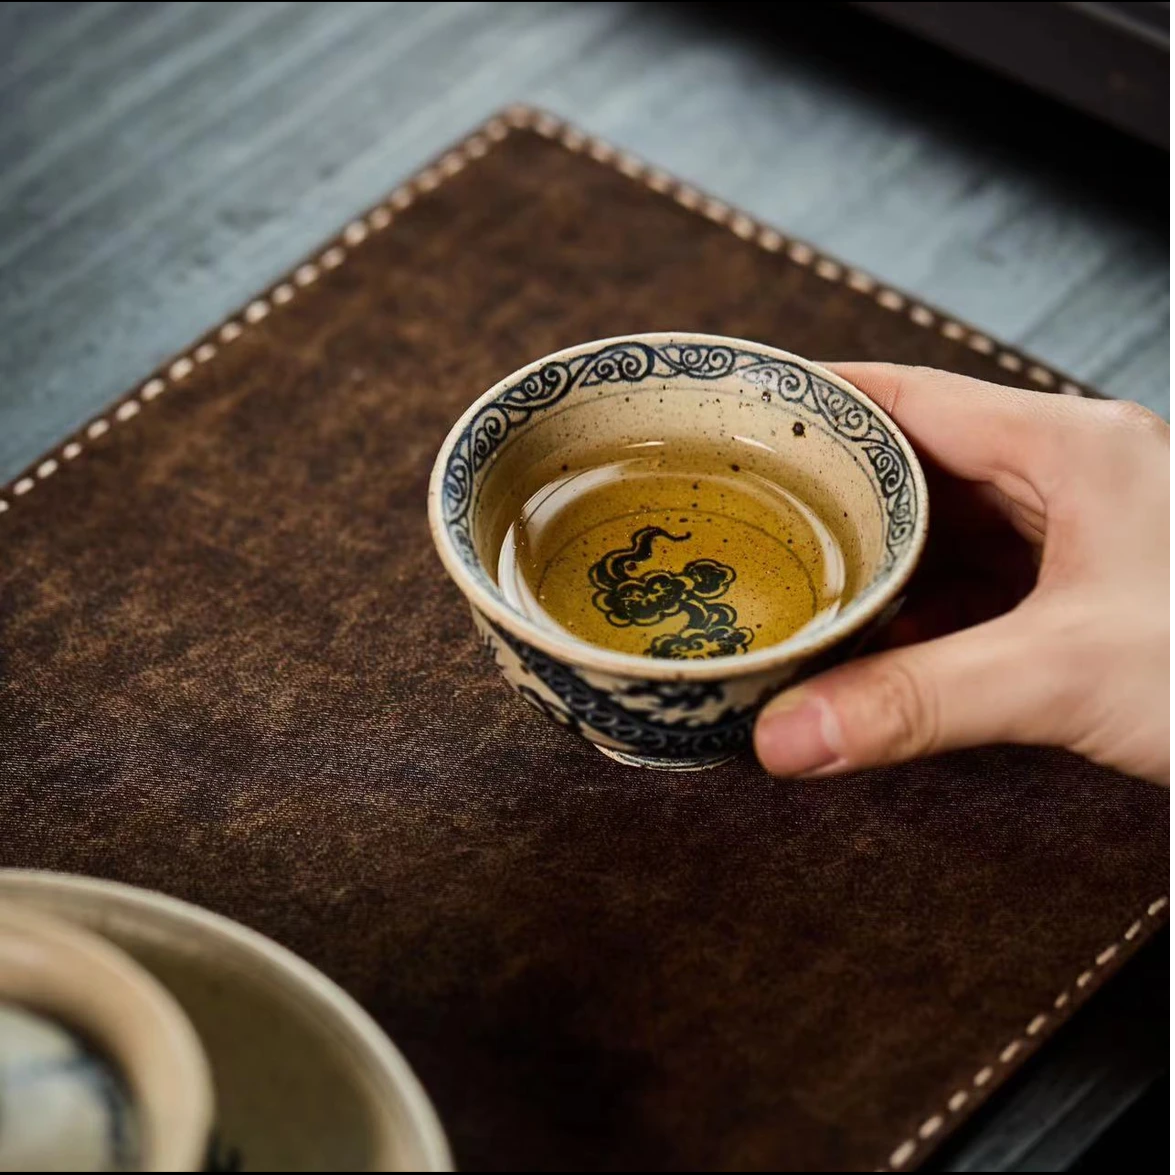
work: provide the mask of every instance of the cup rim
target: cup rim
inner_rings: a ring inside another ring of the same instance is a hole
[[[707,681],[735,679],[774,669],[824,651],[858,630],[883,611],[908,581],[924,549],[928,523],[928,495],[924,472],[913,447],[889,414],[863,391],[820,364],[767,344],[735,337],[688,331],[659,331],[612,336],[562,348],[530,362],[500,380],[472,402],[450,429],[434,461],[428,489],[429,527],[442,564],[470,604],[500,628],[559,661],[578,668],[630,678],[658,681]],[[889,568],[877,577],[826,626],[806,635],[802,633],[757,651],[705,660],[663,660],[610,650],[540,626],[509,605],[498,589],[491,590],[472,575],[461,558],[444,517],[442,487],[449,460],[466,427],[487,404],[515,384],[552,361],[566,361],[588,351],[628,342],[655,346],[673,343],[700,344],[749,349],[800,367],[831,384],[874,413],[902,453],[910,468],[915,492],[913,510],[914,533],[908,546]]]

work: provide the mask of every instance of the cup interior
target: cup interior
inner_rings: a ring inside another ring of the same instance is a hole
[[[503,596],[497,576],[499,552],[510,525],[533,494],[573,470],[590,469],[618,454],[660,444],[687,467],[692,456],[720,459],[787,491],[814,511],[832,533],[844,561],[844,596],[840,612],[805,631],[810,639],[823,627],[845,630],[866,617],[906,574],[918,556],[925,519],[925,487],[915,456],[892,422],[864,395],[830,373],[793,356],[757,344],[703,336],[651,335],[588,344],[548,357],[506,379],[474,405],[450,435],[433,480],[440,511],[442,555],[458,575],[524,627],[527,621]]]

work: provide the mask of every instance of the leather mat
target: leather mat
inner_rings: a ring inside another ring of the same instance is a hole
[[[1005,382],[1080,395],[1063,376],[545,116],[518,109],[492,121],[346,229],[335,242],[0,492],[0,864],[82,872],[156,888],[236,918],[294,949],[353,993],[386,1028],[424,1080],[464,1168],[863,1169],[916,1166],[1166,920],[1168,794],[1055,751],[997,747],[817,784],[775,782],[748,760],[697,775],[650,774],[615,765],[514,698],[479,650],[465,605],[434,557],[424,512],[429,465],[449,426],[476,394],[525,361],[573,342],[628,332],[689,328],[753,338],[820,359],[873,358],[939,366]]]

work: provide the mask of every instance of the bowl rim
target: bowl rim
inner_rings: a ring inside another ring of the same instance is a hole
[[[393,1091],[405,1116],[405,1122],[393,1124],[383,1118],[372,1121],[374,1151],[371,1170],[393,1170],[397,1143],[407,1124],[413,1131],[420,1171],[450,1171],[454,1169],[448,1142],[433,1103],[406,1059],[382,1029],[353,997],[304,959],[259,932],[195,904],[153,890],[99,878],[42,870],[0,868],[0,900],[28,904],[103,938],[113,934],[112,947],[133,955],[122,943],[120,932],[133,941],[158,945],[164,941],[183,943],[178,952],[191,954],[201,942],[210,948],[219,966],[248,975],[253,982],[279,994],[296,1013],[315,1020],[326,1036],[348,1051],[360,1069],[363,1084],[369,1094]]]
[[[118,1072],[126,1086],[140,1129],[139,1169],[146,1172],[201,1170],[213,1124],[214,1096],[210,1065],[195,1030],[176,998],[157,978],[125,952],[94,931],[0,891],[0,1000],[40,1015],[91,1042]],[[4,968],[5,940],[17,944]]]
[[[824,651],[860,629],[882,612],[905,586],[923,551],[928,527],[928,494],[924,471],[911,444],[889,414],[867,394],[824,366],[771,345],[741,338],[690,331],[656,331],[613,336],[564,347],[531,361],[498,381],[469,405],[449,430],[433,464],[428,490],[429,527],[442,564],[470,604],[496,625],[565,665],[620,677],[657,681],[707,681],[739,679],[775,669]],[[798,366],[832,385],[874,413],[908,462],[914,486],[913,535],[903,554],[826,626],[807,635],[803,633],[754,652],[705,660],[662,660],[607,649],[542,627],[511,607],[497,589],[491,590],[470,573],[459,553],[444,516],[442,490],[445,471],[458,440],[476,415],[504,391],[552,361],[565,361],[592,350],[627,343],[648,345],[699,344],[747,349]]]

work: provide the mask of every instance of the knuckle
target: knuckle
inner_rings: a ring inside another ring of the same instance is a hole
[[[892,364],[887,367],[885,379],[874,388],[875,398],[886,413],[899,419],[902,414],[902,406],[920,388],[928,388],[938,392],[948,391],[964,378],[929,366]]]
[[[1036,609],[1032,619],[1032,654],[1028,671],[1034,677],[1038,705],[1020,714],[1020,728],[1012,733],[1036,742],[1062,744],[1071,740],[1074,732],[1087,722],[1089,708],[1100,692],[1112,637],[1106,637],[1103,619],[1077,607]]]
[[[1116,400],[1099,403],[1096,407],[1100,420],[1111,427],[1133,434],[1140,434],[1167,439],[1169,435],[1169,427],[1157,414],[1137,402],[1125,400]]]
[[[1049,633],[1037,651],[1038,666],[1037,671],[1047,684],[1049,709],[1057,717],[1072,713],[1081,704],[1088,692],[1088,650],[1079,643],[1077,635],[1070,636],[1061,631]]]
[[[859,387],[883,409],[887,414],[894,415],[903,396],[909,374],[913,369],[895,364],[880,364],[872,369],[869,380],[860,380]]]
[[[882,750],[887,761],[919,757],[932,751],[937,742],[938,717],[932,694],[918,679],[910,666],[903,661],[887,659],[873,666],[863,693],[870,711],[865,728],[877,732],[884,743]]]

